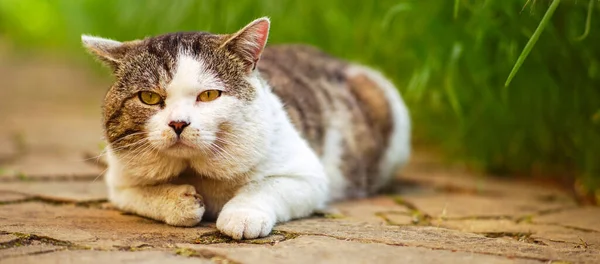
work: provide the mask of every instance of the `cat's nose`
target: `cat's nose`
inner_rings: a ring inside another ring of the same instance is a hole
[[[182,133],[185,127],[189,126],[189,123],[184,121],[171,121],[169,124],[170,127],[173,128],[173,129],[178,136]]]

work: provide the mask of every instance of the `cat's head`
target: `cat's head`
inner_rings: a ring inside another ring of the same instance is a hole
[[[264,141],[261,126],[264,122],[260,102],[265,92],[255,68],[266,43],[270,24],[268,18],[259,18],[233,34],[220,35],[203,32],[177,33],[124,42],[82,35],[83,45],[112,69],[116,80],[104,99],[104,126],[106,139],[114,152],[128,151],[142,154],[150,152],[173,157],[188,158],[222,152],[230,156],[264,147]]]

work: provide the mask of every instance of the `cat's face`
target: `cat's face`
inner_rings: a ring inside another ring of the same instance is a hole
[[[258,19],[233,35],[215,35],[207,33],[177,33],[124,43],[92,37],[82,37],[85,46],[113,69],[117,81],[107,93],[104,103],[104,127],[108,141],[115,152],[157,153],[173,157],[188,158],[223,152],[227,154],[246,151],[250,144],[261,145],[260,122],[260,97],[263,92],[254,69],[266,42],[269,26],[268,19]]]

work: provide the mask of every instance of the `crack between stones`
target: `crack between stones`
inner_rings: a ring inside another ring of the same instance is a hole
[[[533,222],[530,224],[537,225],[545,225],[562,227],[568,229],[584,232],[600,233],[600,231],[589,229],[577,227],[566,225],[555,223],[537,223]]]
[[[49,245],[61,247],[68,249],[81,250],[90,250],[91,248],[89,247],[78,245],[72,242],[55,239],[50,237],[31,234],[19,233],[11,233],[3,231],[0,231],[0,234],[10,234],[16,236],[17,238],[0,244],[0,249],[5,249],[26,246],[32,245],[36,241],[44,245]]]

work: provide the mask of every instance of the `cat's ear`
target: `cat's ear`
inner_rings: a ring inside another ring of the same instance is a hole
[[[245,64],[248,73],[255,69],[257,63],[267,42],[270,25],[270,20],[266,16],[253,21],[237,32],[228,36],[221,46],[227,48],[241,58]]]
[[[95,56],[114,70],[116,70],[127,52],[130,49],[131,45],[114,40],[91,36],[86,35],[82,35],[81,38],[83,44],[86,49]]]

